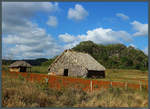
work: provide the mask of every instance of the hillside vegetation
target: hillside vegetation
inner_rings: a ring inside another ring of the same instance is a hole
[[[144,54],[144,52],[131,46],[127,47],[125,45],[121,44],[112,44],[106,45],[96,44],[91,41],[84,41],[86,42],[82,42],[72,49],[76,51],[83,52],[90,54],[93,57],[99,62],[107,68],[128,69],[134,69],[147,70],[148,68],[148,56]]]

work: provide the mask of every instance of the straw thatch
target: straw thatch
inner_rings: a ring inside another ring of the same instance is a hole
[[[32,67],[30,64],[24,61],[17,61],[13,63],[9,66],[10,68],[17,67],[25,67],[29,68]]]
[[[64,69],[68,69],[68,73],[70,73],[67,75],[74,76],[83,76],[85,77],[87,75],[88,71],[105,71],[105,67],[103,66],[99,63],[91,56],[90,55],[85,53],[77,52],[71,50],[68,50],[64,51],[61,55],[57,57],[55,61],[50,65],[48,69],[50,73],[52,72],[54,73],[55,71],[56,75],[63,75]]]

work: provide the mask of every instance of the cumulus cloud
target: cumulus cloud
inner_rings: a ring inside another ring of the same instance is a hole
[[[84,19],[87,15],[88,17],[88,12],[84,9],[82,5],[76,4],[74,10],[73,8],[69,8],[68,13],[68,17],[69,19],[80,20]]]
[[[116,16],[119,17],[124,20],[129,20],[129,17],[126,15],[122,13],[117,13]]]
[[[26,31],[27,28],[26,27],[28,26],[28,22],[27,21],[32,18],[33,18],[33,17],[36,13],[37,12],[45,12],[50,13],[58,11],[59,7],[58,8],[58,3],[41,2],[37,2],[36,4],[33,2],[3,2],[2,5],[2,30],[4,34],[8,34],[12,33],[10,34],[17,32],[14,30]],[[19,27],[22,25],[22,28]]]
[[[134,21],[130,24],[134,27],[132,28],[136,30],[136,32],[132,35],[135,36],[144,36],[148,35],[148,24],[143,24],[137,21]]]
[[[71,43],[66,43],[68,44],[64,45],[63,49],[70,49],[74,47],[81,42],[79,41],[75,41]]]
[[[127,32],[123,31],[114,31],[111,29],[110,29],[96,28],[98,29],[90,30],[86,33],[88,34],[83,37],[87,40],[95,41],[93,42],[97,43],[106,44],[112,43],[116,43],[118,42],[119,44],[120,40],[121,39],[128,41],[130,40],[129,36],[130,36]]]
[[[3,2],[2,4],[3,12],[7,12],[4,14],[8,15],[9,14],[13,14],[19,16],[24,16],[28,17],[29,16],[33,16],[31,15],[35,13],[33,12],[39,11],[43,12],[44,11],[50,12],[54,11],[53,12],[58,10],[59,9],[58,7],[58,3],[44,2],[36,2],[36,4],[33,2]],[[16,13],[15,11],[17,11],[17,15]]]
[[[57,18],[54,16],[49,16],[49,18],[47,22],[47,25],[54,27],[56,27],[58,24]]]
[[[45,29],[44,29],[40,27],[35,23],[31,22],[30,20],[37,12],[41,12],[48,13],[54,12],[58,10],[58,3],[54,3],[38,2],[36,4],[31,2],[9,2],[5,2],[3,3],[2,4],[2,28],[3,34],[2,41],[3,47],[2,49],[3,53],[3,57],[8,56],[13,53],[14,58],[22,58],[22,59],[45,57],[50,57],[55,56],[55,55],[60,53],[61,52],[61,48],[57,42],[56,44],[56,42],[50,34],[46,33]],[[7,51],[6,49],[7,47]]]
[[[128,48],[130,46],[135,48],[137,47],[133,44],[129,44]]]
[[[85,34],[74,36],[67,33],[65,34],[61,34],[61,36],[63,36],[63,40],[62,37],[60,37],[61,41],[62,39],[63,41],[68,43],[67,45],[66,43],[66,48],[67,48],[71,47],[70,48],[74,46],[80,42],[82,41],[86,41],[90,40],[96,43],[101,44],[105,44],[120,43],[123,41],[129,42],[132,41],[131,35],[125,31],[115,31],[111,29],[98,28],[91,30],[88,30],[86,34]],[[68,39],[72,41],[66,41],[65,39],[67,36],[67,40]]]
[[[147,47],[143,49],[143,51],[147,56],[148,54],[148,47]]]
[[[59,37],[61,40],[67,43],[72,42],[77,38],[67,33],[64,34],[60,34]]]
[[[54,56],[61,51],[61,48],[52,37],[52,36],[46,33],[44,29],[38,27],[38,26],[34,24],[32,25],[28,25],[28,32],[19,32],[14,35],[10,35],[3,37],[3,43],[6,44],[14,44],[15,46],[10,48],[10,52],[16,53],[13,55],[20,55],[24,58],[33,58],[49,56]],[[53,54],[48,51],[55,51],[55,53],[53,52]],[[56,50],[60,49],[57,51]]]

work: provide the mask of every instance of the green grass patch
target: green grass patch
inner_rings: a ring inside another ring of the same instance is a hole
[[[47,74],[48,72],[48,66],[33,66],[31,72],[34,73],[40,73]]]

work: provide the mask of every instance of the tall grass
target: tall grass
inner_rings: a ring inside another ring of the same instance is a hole
[[[2,65],[2,71],[7,72],[9,72],[8,67],[7,65]]]
[[[90,92],[85,92],[80,89],[76,89],[72,88],[57,90],[49,88],[47,84],[45,83],[38,83],[26,81],[26,80],[22,78],[14,79],[9,76],[10,75],[6,75],[2,77],[2,106],[5,107],[148,107],[148,92],[144,90],[142,91],[128,90],[116,88],[106,89],[102,89],[98,91]]]

